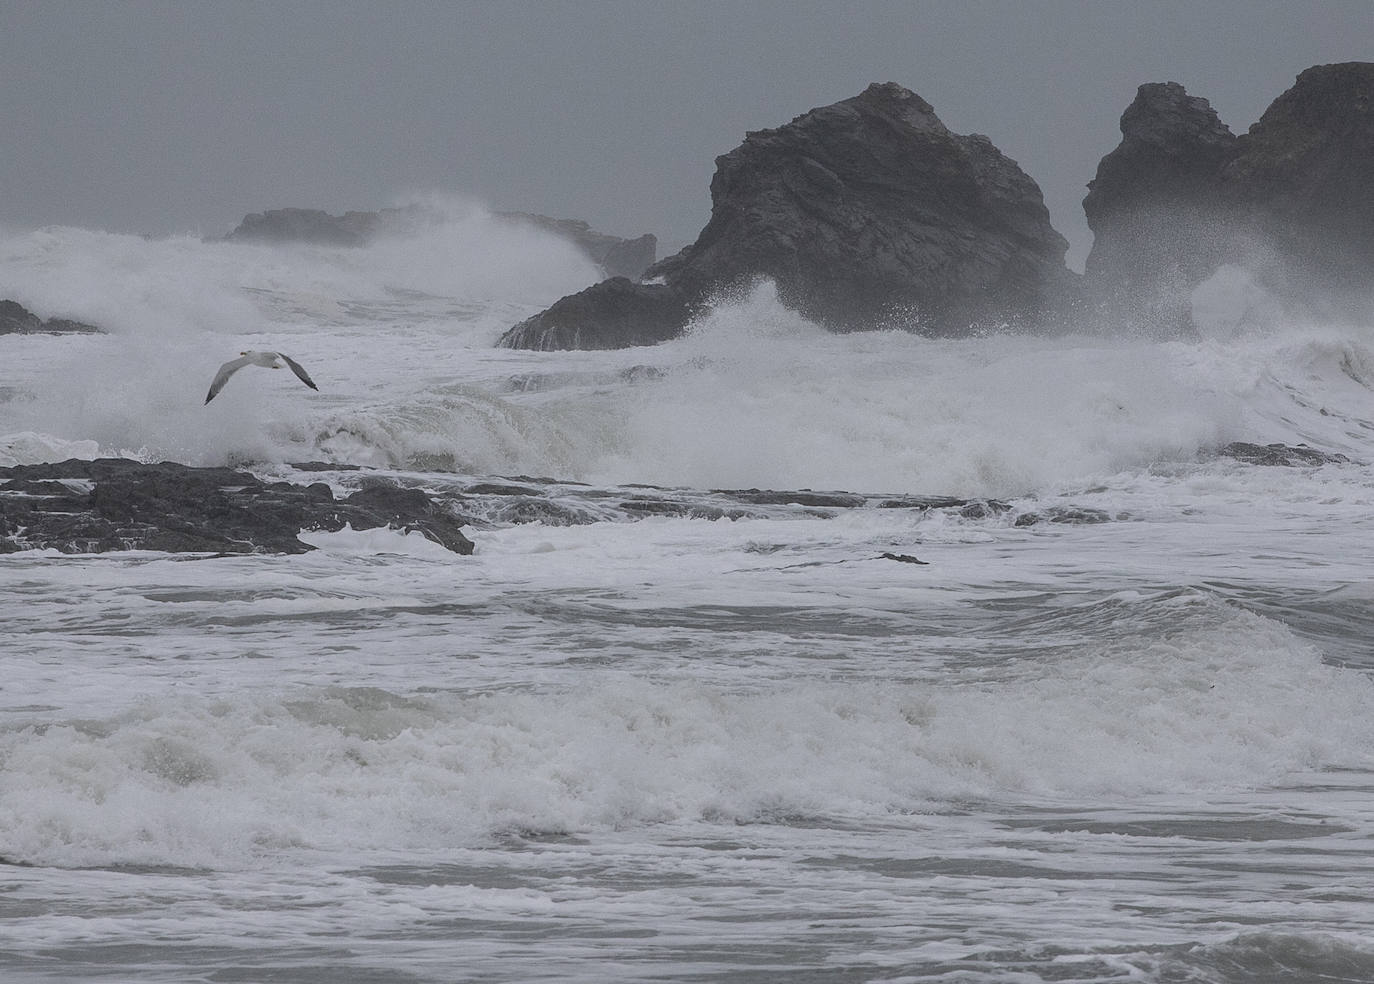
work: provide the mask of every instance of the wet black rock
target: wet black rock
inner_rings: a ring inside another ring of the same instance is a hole
[[[81,322],[60,318],[43,319],[12,300],[0,300],[0,335],[6,334],[71,333],[102,333],[101,328]]]
[[[926,566],[929,562],[923,561],[912,555],[906,554],[900,554],[889,552],[885,552],[879,555],[879,559],[889,560],[901,563]]]
[[[471,554],[474,544],[460,531],[465,522],[447,505],[418,490],[402,488],[390,482],[375,479],[345,498],[336,499],[329,485],[263,481],[252,474],[228,468],[199,468],[168,462],[145,464],[125,459],[71,460],[59,463],[0,468],[0,554],[28,549],[54,549],[69,553],[139,550],[226,553],[303,553],[313,548],[299,539],[301,531],[337,531],[350,524],[356,531],[381,527],[417,532],[459,554]]]
[[[518,525],[537,523],[552,527],[561,527],[587,525],[600,521],[604,516],[591,510],[567,503],[531,495],[504,495],[482,509],[483,516],[488,522],[498,525]]]
[[[711,186],[712,218],[693,245],[649,268],[645,277],[661,282],[673,299],[658,293],[654,310],[659,319],[636,339],[624,326],[637,318],[628,305],[645,300],[621,288],[558,318],[541,317],[516,327],[501,340],[506,347],[540,348],[650,344],[663,339],[666,318],[679,333],[691,312],[705,302],[766,277],[774,282],[783,303],[837,330],[897,326],[936,335],[961,335],[987,328],[1038,325],[1077,291],[1076,277],[1063,264],[1068,243],[1051,226],[1039,187],[984,136],[952,134],[922,98],[894,83],[880,83],[850,99],[811,111],[778,128],[750,133],[738,148],[719,158]]]
[[[1119,514],[1115,517],[1103,510],[1074,506],[1054,506],[1046,509],[1042,512],[1030,511],[1018,515],[1014,521],[1014,527],[1029,527],[1045,522],[1068,525],[1094,525],[1128,518],[1127,514]]]
[[[973,520],[989,519],[1009,512],[1012,508],[1010,504],[996,500],[975,500],[962,507],[959,511],[962,518]]]
[[[868,500],[866,496],[847,492],[818,492],[810,490],[770,490],[748,489],[746,490],[716,490],[721,494],[737,501],[759,505],[796,505],[825,508],[854,508],[866,505]]]

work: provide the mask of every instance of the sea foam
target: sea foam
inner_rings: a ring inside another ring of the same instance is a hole
[[[971,800],[1109,798],[1117,801],[1275,782],[1307,768],[1368,765],[1374,726],[1374,686],[1365,675],[1326,666],[1283,626],[1200,597],[1178,601],[1177,630],[1153,639],[1124,639],[986,676],[921,683],[802,679],[732,691],[703,681],[654,681],[626,673],[587,671],[571,686],[485,693],[402,695],[375,687],[313,687],[208,698],[170,696],[146,700],[113,715],[26,727],[14,720],[0,738],[0,805],[6,858],[60,865],[131,863],[234,866],[286,848],[357,853],[479,846],[511,834],[592,832],[662,823],[794,822],[814,815],[876,823],[891,815],[942,811]]]

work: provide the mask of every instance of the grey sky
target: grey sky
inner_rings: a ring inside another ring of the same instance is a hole
[[[0,225],[70,224],[132,232],[226,233],[248,211],[291,205],[339,211],[378,208],[419,192],[468,194],[497,207],[586,219],[602,231],[624,235],[655,232],[668,250],[693,240],[708,217],[714,158],[736,146],[748,130],[776,126],[813,107],[852,96],[873,81],[896,81],[924,96],[953,131],[985,133],[1040,184],[1057,228],[1070,238],[1077,266],[1091,241],[1079,205],[1097,163],[1119,141],[1118,119],[1142,82],[1174,80],[1210,101],[1233,131],[1242,132],[1310,64],[1374,59],[1374,0],[1133,0],[846,2],[751,0],[452,2],[332,2],[0,0]]]

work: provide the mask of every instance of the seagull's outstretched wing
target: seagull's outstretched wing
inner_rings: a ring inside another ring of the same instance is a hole
[[[247,355],[224,363],[219,369],[211,384],[205,403],[208,404],[223,388],[231,376],[238,370],[253,361],[252,356]]]
[[[318,390],[317,386],[309,376],[304,368],[294,360],[283,353],[279,352],[277,354],[289,367],[300,380],[313,390]]]

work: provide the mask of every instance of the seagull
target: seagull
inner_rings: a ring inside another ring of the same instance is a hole
[[[303,367],[284,353],[261,351],[246,351],[241,353],[241,357],[224,363],[219,369],[210,387],[205,403],[208,404],[222,389],[233,374],[244,366],[252,365],[276,369],[282,368],[282,362],[293,371],[300,380],[313,390],[319,389]]]

